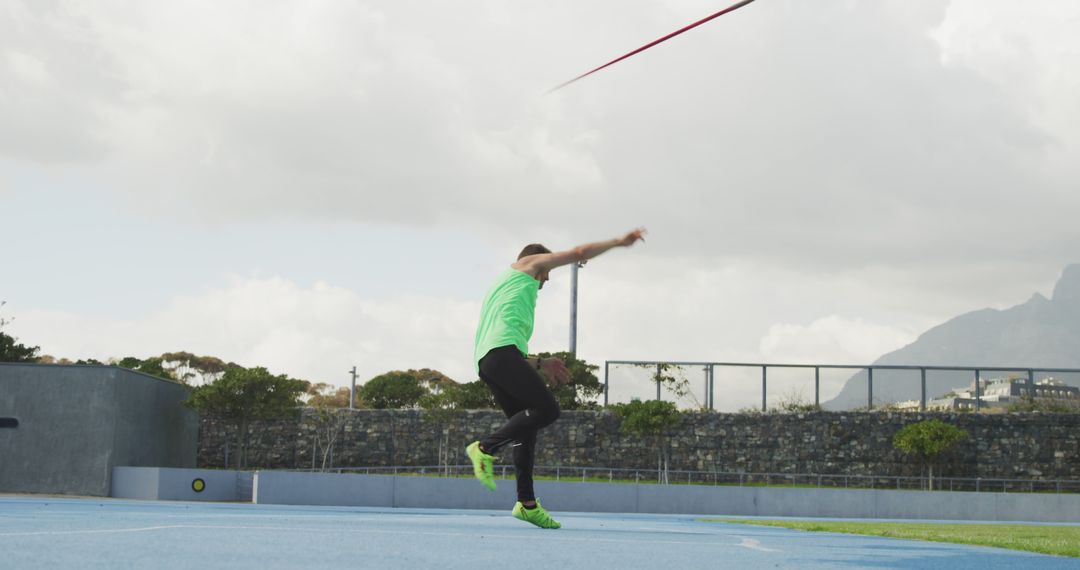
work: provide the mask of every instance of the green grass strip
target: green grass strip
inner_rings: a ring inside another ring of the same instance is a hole
[[[799,530],[850,534],[995,547],[1039,553],[1080,558],[1080,526],[918,523],[883,523],[879,522],[758,520],[752,519],[709,519],[700,519],[704,522],[718,522],[788,528]]]

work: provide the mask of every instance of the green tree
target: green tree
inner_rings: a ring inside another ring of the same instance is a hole
[[[792,388],[780,396],[776,405],[769,410],[773,412],[792,413],[819,412],[823,410],[820,405],[811,403],[806,399],[802,391],[797,388]]]
[[[482,380],[477,380],[472,382],[461,384],[457,384],[448,390],[449,396],[453,403],[456,409],[470,410],[473,409],[496,409],[498,408],[490,389]]]
[[[37,362],[38,358],[39,347],[35,346],[31,347],[26,346],[17,342],[17,338],[10,336],[2,332],[3,327],[13,320],[0,317],[0,362],[28,363]],[[4,301],[0,301],[0,307],[7,303]]]
[[[184,351],[163,353],[160,357],[163,366],[172,373],[173,377],[182,383],[190,385],[197,379],[203,384],[211,383],[218,378],[230,367],[239,366],[234,363],[228,363],[216,357],[210,356],[200,356]]]
[[[660,386],[677,400],[686,403],[689,407],[700,410],[705,409],[704,405],[696,396],[690,386],[689,379],[685,376],[683,367],[668,363],[645,363],[634,365],[651,371],[650,380]]]
[[[340,387],[324,383],[309,383],[305,391],[308,406],[316,408],[332,409],[349,408],[349,403],[350,389],[347,387]]]
[[[29,347],[18,343],[16,338],[10,336],[0,331],[0,362],[27,363],[37,362],[38,358],[39,346]]]
[[[664,483],[668,482],[668,467],[669,457],[667,441],[670,433],[678,426],[683,416],[673,402],[654,400],[645,401],[634,400],[629,403],[615,405],[610,408],[622,418],[620,432],[653,440],[656,447],[658,460],[658,481]]]
[[[66,358],[57,358],[53,356],[45,354],[38,357],[37,362],[39,363],[46,364],[69,365],[73,362]]]
[[[573,353],[563,351],[551,353],[545,352],[536,355],[542,358],[557,358],[563,361],[570,373],[570,380],[568,384],[551,389],[562,410],[569,410],[600,409],[595,399],[603,393],[603,385],[595,374],[599,367],[577,358]]]
[[[370,408],[383,409],[414,408],[418,406],[420,399],[431,392],[427,386],[418,379],[414,373],[399,371],[393,371],[374,377],[358,389],[364,401]]]
[[[438,393],[429,393],[420,398],[418,404],[425,412],[422,417],[423,421],[434,425],[439,433],[437,455],[438,464],[448,475],[451,453],[450,437],[453,426],[453,421],[459,410],[459,400],[456,387],[450,387]]]
[[[954,448],[957,444],[969,437],[966,431],[937,419],[931,419],[906,425],[894,435],[893,444],[894,448],[917,458],[921,464],[929,468],[929,489],[933,491],[933,466],[935,461],[946,452]]]
[[[432,392],[437,393],[447,388],[456,386],[457,382],[441,372],[434,369],[425,368],[421,369],[409,369],[403,373],[412,376],[422,385],[426,387]]]
[[[323,471],[332,466],[333,449],[340,435],[347,418],[341,410],[349,407],[349,388],[333,386],[325,383],[306,383],[307,404],[313,411],[312,419],[315,429],[314,453],[321,454],[321,467]]]
[[[1020,397],[1020,401],[1013,404],[1008,407],[1008,411],[1016,413],[1031,412],[1058,413],[1075,413],[1080,412],[1080,401],[1073,399],[1054,397],[1033,397],[1029,395],[1025,395]]]
[[[232,425],[236,431],[235,449],[236,467],[242,469],[246,462],[246,445],[247,433],[250,421],[285,417],[294,412],[301,403],[299,397],[308,385],[304,381],[289,378],[284,375],[273,375],[265,368],[259,367],[248,369],[233,366],[214,382],[194,388],[185,404],[203,414],[217,416]]]
[[[153,357],[143,360],[130,356],[117,361],[115,365],[125,368],[169,380],[176,381],[171,371],[164,368],[161,357]]]
[[[333,450],[337,440],[341,433],[346,420],[341,408],[332,408],[316,406],[311,409],[314,413],[313,419],[315,430],[315,446],[316,453],[321,453],[321,470],[325,471],[328,467],[332,467]]]
[[[440,433],[438,449],[438,464],[449,473],[450,459],[457,453],[457,448],[450,445],[451,435],[455,420],[461,410],[495,408],[496,404],[490,390],[480,379],[466,384],[459,384],[452,381],[442,383],[438,391],[433,391],[421,397],[418,404],[426,413],[422,416],[424,421],[434,424]]]

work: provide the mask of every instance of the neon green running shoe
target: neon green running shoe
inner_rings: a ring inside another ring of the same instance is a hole
[[[473,464],[475,477],[486,487],[493,492],[496,488],[496,484],[494,479],[493,460],[493,456],[485,453],[479,448],[479,440],[467,446],[466,452]]]
[[[537,506],[533,509],[526,509],[520,501],[516,503],[512,511],[512,515],[518,519],[527,522],[544,529],[556,529],[561,528],[561,524],[552,518],[546,510],[542,506],[539,500],[536,500]]]

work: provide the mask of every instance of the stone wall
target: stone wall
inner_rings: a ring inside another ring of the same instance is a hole
[[[968,430],[970,437],[941,462],[940,475],[959,477],[1080,479],[1080,414],[944,414],[819,412],[802,414],[687,414],[669,441],[670,469],[730,472],[904,476],[920,474],[921,466],[892,448],[893,435],[904,425],[934,417]],[[492,411],[470,411],[434,416],[418,410],[339,410],[327,421],[308,408],[294,419],[254,423],[250,429],[246,467],[284,469],[322,467],[322,448],[315,435],[336,422],[338,435],[333,447],[332,467],[440,465],[440,454],[449,452],[448,464],[465,464],[464,446],[503,423],[502,414]],[[649,469],[657,465],[657,443],[619,432],[621,419],[611,412],[564,412],[558,422],[539,433],[537,465]],[[217,419],[202,418],[198,461],[200,467],[224,467],[226,442],[235,454],[232,429]],[[502,461],[509,462],[509,451],[504,449]]]

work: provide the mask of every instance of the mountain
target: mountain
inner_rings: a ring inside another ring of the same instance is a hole
[[[1049,300],[1036,292],[1027,302],[1004,310],[984,309],[963,314],[925,332],[913,343],[879,358],[872,364],[887,365],[912,365],[1018,367],[1018,373],[1030,368],[1080,368],[1080,264],[1073,264],[1066,267]],[[873,389],[875,404],[920,398],[919,371],[907,372],[875,371]],[[867,373],[862,371],[849,379],[835,398],[822,404],[827,409],[850,409],[867,405]],[[954,388],[972,384],[975,372],[927,372],[927,398],[939,396]],[[984,378],[1005,373],[983,373]],[[1077,378],[1062,378],[1075,385]]]

